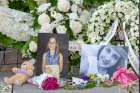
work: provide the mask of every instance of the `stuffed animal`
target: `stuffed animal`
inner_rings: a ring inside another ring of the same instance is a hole
[[[4,78],[4,82],[8,84],[13,84],[20,85],[24,84],[27,80],[27,79],[33,75],[34,66],[33,65],[35,61],[36,60],[32,59],[28,61],[27,60],[25,61],[21,64],[21,68],[15,68],[17,67],[12,68],[12,71],[16,74],[10,77],[6,77]]]

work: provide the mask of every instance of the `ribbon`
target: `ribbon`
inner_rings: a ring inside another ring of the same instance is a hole
[[[130,62],[137,74],[139,74],[139,61],[132,48],[131,44],[128,39],[125,29],[125,23],[124,21],[123,26],[124,34],[127,45],[128,43],[129,54],[128,52],[128,57],[130,61]]]
[[[118,20],[115,20],[112,24],[111,28],[110,28],[108,33],[107,34],[105,38],[105,42],[101,42],[100,45],[107,45],[114,36],[116,32],[118,25]]]

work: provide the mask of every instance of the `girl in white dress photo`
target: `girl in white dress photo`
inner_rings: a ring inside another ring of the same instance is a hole
[[[48,77],[56,77],[59,81],[59,75],[63,68],[63,56],[59,49],[59,45],[58,42],[55,37],[50,37],[48,42],[46,46],[46,52],[44,52],[42,62],[43,60],[42,65],[42,71],[43,73],[38,76],[36,76],[28,80],[28,82],[33,84],[39,87],[40,89],[41,87],[41,85],[43,81],[44,80]]]

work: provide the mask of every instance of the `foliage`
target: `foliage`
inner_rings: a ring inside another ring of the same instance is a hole
[[[80,64],[80,55],[78,51],[74,52],[69,51],[69,58],[68,71],[71,72],[72,68],[72,66],[78,66],[79,68]]]
[[[26,43],[27,42],[22,42],[16,41],[6,36],[5,36],[0,33],[0,42],[3,46],[4,47],[9,47],[17,49],[21,52],[25,49],[23,47]]]
[[[30,12],[30,10],[34,9],[34,6],[37,6],[36,2],[33,0],[8,0],[9,2],[9,8],[10,8],[22,11],[26,12]],[[104,4],[106,2],[115,1],[113,0],[84,0],[83,2],[83,6],[87,8],[94,7],[98,7],[100,5]],[[53,5],[51,6],[56,6],[57,5],[57,1],[59,0],[48,0],[48,2],[49,2]]]
[[[57,1],[59,0],[48,0],[48,2],[49,2],[53,5],[51,6],[56,6],[57,5]]]
[[[69,55],[69,60],[72,66],[76,66],[79,65],[80,57],[79,52],[77,51],[75,52],[70,52]]]
[[[9,8],[10,8],[21,11],[25,12],[29,12],[28,13],[32,10],[37,6],[36,2],[35,2],[32,0],[8,0],[9,2]]]
[[[94,8],[99,6],[107,2],[113,1],[115,0],[84,0],[84,6],[88,8],[90,7],[94,7]]]
[[[85,89],[93,88],[96,87],[96,82],[90,82],[92,83],[87,83],[85,87]]]
[[[14,9],[25,12],[30,12],[30,11],[29,7],[28,2],[21,0],[11,0],[13,1],[9,0],[8,0],[9,2],[9,8]]]

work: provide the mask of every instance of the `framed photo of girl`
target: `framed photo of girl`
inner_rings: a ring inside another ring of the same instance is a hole
[[[36,75],[39,75],[43,73],[56,73],[54,74],[58,73],[60,77],[66,77],[67,72],[68,60],[68,43],[69,45],[68,41],[68,37],[64,34],[59,34],[43,33],[39,33],[38,36],[38,47],[37,54],[36,71]]]
[[[82,46],[81,51],[81,56],[80,69],[80,73],[83,74],[87,74],[85,75],[92,74],[107,74],[111,77],[115,71],[117,71],[118,68],[121,67],[127,68],[128,60],[128,47],[108,45],[86,45],[86,44]]]

